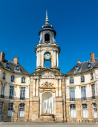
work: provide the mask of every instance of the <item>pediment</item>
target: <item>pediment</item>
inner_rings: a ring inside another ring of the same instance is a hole
[[[55,77],[53,73],[54,72],[46,71],[42,73],[42,78],[55,78]]]

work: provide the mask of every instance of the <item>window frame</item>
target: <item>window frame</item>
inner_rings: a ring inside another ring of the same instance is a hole
[[[4,98],[4,94],[5,88],[5,84],[2,84],[1,82],[1,98]]]
[[[2,80],[3,78],[5,81],[5,76],[6,76],[5,72],[3,72]]]
[[[14,86],[10,86],[10,89],[9,98],[12,99],[14,98]],[[11,87],[12,87],[12,88],[11,89]]]
[[[91,80],[95,79],[94,78],[94,76],[92,72],[91,74]]]
[[[13,75],[11,75],[11,82],[15,82],[15,76]]]
[[[72,118],[76,118],[76,105],[75,104],[71,104],[70,107],[70,117]],[[75,113],[75,114],[74,115],[74,113]]]
[[[92,93],[92,99],[95,99],[95,84],[93,84],[91,85]]]
[[[21,87],[20,90],[20,100],[25,100],[25,94],[26,88],[25,87]]]
[[[97,108],[97,104],[95,103],[93,103],[93,108],[94,114],[94,118],[98,118]]]
[[[70,101],[75,101],[75,88],[74,87],[70,87],[69,89],[70,97]]]
[[[8,108],[8,117],[11,117],[12,116],[13,108],[13,103],[9,103]],[[10,114],[11,114],[11,115],[10,116]]]
[[[24,77],[21,78],[21,83],[26,83],[26,78]],[[23,80],[24,78],[24,82]]]
[[[82,104],[82,112],[83,112],[83,118],[88,118],[88,109],[87,109],[87,104]],[[85,111],[85,114],[84,114]],[[83,106],[85,106],[83,107]],[[85,115],[85,114],[87,114]]]
[[[85,82],[85,76],[83,74],[81,77],[81,82]]]
[[[82,100],[86,100],[86,86],[81,86],[81,98]]]
[[[74,78],[72,77],[71,76],[69,80],[70,84],[73,84],[74,82]]]
[[[19,117],[25,117],[25,105],[24,103],[20,103],[19,106]],[[24,114],[23,116],[20,116],[20,115],[21,111],[23,115]],[[23,107],[22,108],[22,106],[23,106]]]

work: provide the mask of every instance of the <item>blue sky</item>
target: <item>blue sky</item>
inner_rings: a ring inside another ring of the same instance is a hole
[[[4,51],[5,55],[5,58],[8,60],[13,61],[13,57],[19,57],[19,63],[30,73],[34,72],[36,67],[36,55],[34,51],[34,49],[39,42],[39,38],[38,33],[41,28],[45,23],[46,8],[48,12],[49,22],[53,26],[57,33],[56,38],[56,42],[61,48],[61,52],[59,56],[59,63],[60,71],[63,73],[67,73],[77,62],[77,60],[81,60],[82,62],[90,60],[90,54],[91,52],[95,52],[95,57],[98,58],[98,0],[0,0],[0,51]]]

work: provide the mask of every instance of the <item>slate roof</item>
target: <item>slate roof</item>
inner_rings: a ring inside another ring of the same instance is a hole
[[[21,74],[30,74],[19,64],[20,63],[16,64],[13,62],[6,60],[2,61],[0,61],[0,67],[1,67],[11,72]],[[19,70],[18,72],[16,69],[15,69],[17,65],[18,65],[20,69]],[[6,68],[6,63],[10,64],[9,65],[9,68]]]
[[[48,30],[54,32],[54,33],[56,37],[56,32],[53,28],[53,26],[49,24],[45,24],[45,26],[44,24],[38,34],[40,37],[40,33],[43,31],[47,31]]]
[[[94,68],[98,68],[98,57],[95,61],[95,62],[92,63],[91,61],[81,62],[76,64],[71,70],[66,73],[67,75],[71,75],[83,73],[88,71]],[[90,65],[90,66],[89,67],[89,65]]]

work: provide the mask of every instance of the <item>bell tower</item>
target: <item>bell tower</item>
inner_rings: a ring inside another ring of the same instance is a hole
[[[40,37],[39,44],[36,46],[35,51],[37,59],[36,64],[36,70],[44,69],[45,68],[49,66],[46,66],[43,64],[47,61],[50,61],[50,65],[49,67],[52,68],[58,69],[59,71],[59,59],[58,59],[60,51],[60,47],[56,44],[55,38],[56,36],[56,32],[53,28],[52,25],[49,24],[48,15],[46,10],[46,18],[45,25],[43,25],[41,29],[38,34],[39,34],[39,39]]]

